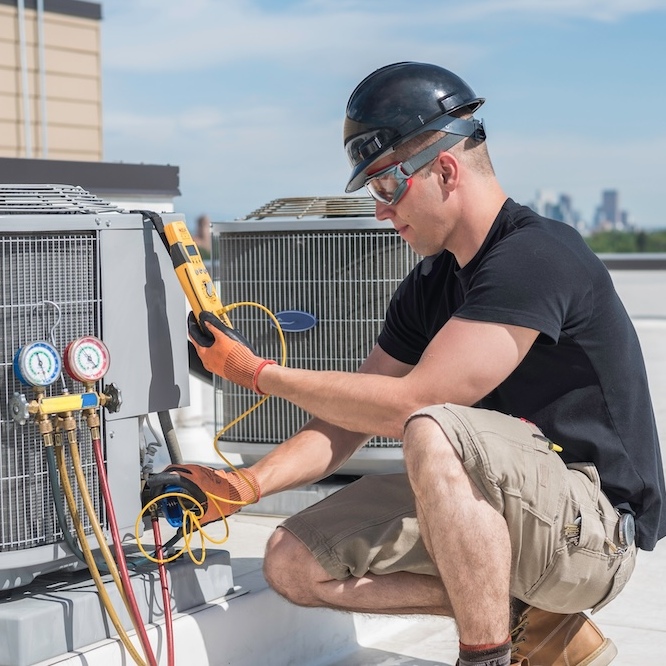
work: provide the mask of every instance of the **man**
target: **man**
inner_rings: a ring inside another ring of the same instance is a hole
[[[184,487],[204,503],[212,494],[238,503],[207,502],[203,523],[215,520],[260,496],[306,484],[331,474],[373,434],[403,439],[406,475],[369,475],[284,522],[269,541],[265,561],[266,580],[280,593],[297,604],[364,612],[438,614],[455,618],[460,636],[460,665],[507,666],[511,663],[601,666],[612,662],[617,649],[581,611],[603,607],[620,592],[634,568],[636,546],[649,551],[666,532],[662,464],[643,360],[636,334],[604,267],[572,227],[545,219],[507,198],[497,180],[486,149],[484,125],[472,115],[483,102],[462,79],[440,66],[399,62],[376,71],[361,82],[349,99],[344,135],[352,170],[347,192],[366,186],[376,201],[376,218],[391,220],[399,235],[424,258],[394,294],[379,341],[356,374],[286,368],[256,356],[236,335],[211,316],[190,322],[191,337],[206,368],[240,385],[289,400],[314,415],[311,422],[242,475],[191,465],[172,466],[150,482],[156,493],[167,483]]]

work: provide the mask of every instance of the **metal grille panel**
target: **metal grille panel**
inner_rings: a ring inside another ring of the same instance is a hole
[[[326,230],[307,232],[252,232],[248,222],[248,232],[221,233],[214,238],[213,248],[214,274],[222,300],[227,304],[245,301],[259,302],[275,313],[287,310],[305,311],[315,316],[319,322],[313,329],[298,333],[286,333],[289,366],[319,370],[355,371],[376,342],[390,298],[402,279],[420,258],[390,229],[340,231]],[[275,444],[289,437],[309,419],[308,414],[281,399],[272,398],[222,437],[221,441]],[[235,310],[230,315],[234,324],[255,346],[260,355],[277,359],[280,355],[279,338],[268,317],[258,309],[246,307]],[[216,377],[215,394],[216,427],[220,428],[242,413],[256,401],[256,395]],[[373,438],[366,447],[397,447],[401,442],[385,438]]]
[[[0,211],[4,214],[59,214],[120,212],[117,207],[102,200],[78,186],[65,185],[17,184],[15,185],[0,185]]]
[[[276,199],[247,215],[244,219],[261,220],[271,218],[290,218],[299,220],[306,217],[345,218],[374,217],[375,203],[373,199],[367,196],[359,197],[346,196],[342,197],[297,197]]]
[[[61,353],[70,340],[87,334],[100,335],[100,312],[98,238],[96,234],[3,234],[0,238],[0,337],[0,551],[18,550],[57,542],[63,538],[57,522],[41,437],[32,419],[24,426],[17,425],[7,413],[7,401],[16,392],[25,394],[28,401],[33,397],[30,387],[20,385],[14,375],[12,364],[15,351],[25,344],[38,340],[49,340]],[[83,467],[98,515],[104,521],[90,437],[84,423],[79,423],[79,444]],[[80,515],[87,533],[92,532],[77,489],[76,493]],[[64,386],[60,381],[45,390],[47,395],[60,394]],[[70,393],[80,391],[67,379],[67,386]],[[67,451],[68,464],[71,470],[71,460]]]

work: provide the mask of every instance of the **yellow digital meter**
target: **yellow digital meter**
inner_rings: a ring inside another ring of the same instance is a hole
[[[194,315],[198,321],[202,311],[206,311],[215,315],[231,328],[231,324],[226,314],[226,309],[218,296],[211,277],[205,266],[198,248],[189,231],[185,221],[180,220],[165,224],[163,232],[168,245],[174,269],[192,309]]]

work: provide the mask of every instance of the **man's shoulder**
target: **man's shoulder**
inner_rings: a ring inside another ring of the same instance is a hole
[[[559,236],[559,234],[569,237],[577,236],[582,238],[577,230],[573,227],[565,223],[543,215],[526,205],[518,203],[511,199],[507,199],[502,209],[500,216],[502,222],[510,227],[514,230],[519,230],[529,232],[537,232],[547,230]]]
[[[502,220],[503,232],[497,240],[505,242],[507,246],[514,246],[523,250],[530,249],[537,252],[548,251],[566,261],[571,259],[570,252],[584,262],[595,261],[595,256],[578,230],[567,223],[543,216],[527,206],[508,200],[503,210],[505,214]]]

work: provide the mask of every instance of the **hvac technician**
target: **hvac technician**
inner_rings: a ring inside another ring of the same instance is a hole
[[[254,489],[238,475],[195,465],[173,465],[150,483],[156,494],[168,483],[183,487],[205,501],[204,491],[242,501],[300,486],[330,475],[373,435],[402,439],[407,474],[367,476],[284,522],[269,541],[265,562],[266,578],[278,592],[296,604],[365,612],[434,614],[454,617],[460,634],[460,665],[507,666],[511,663],[602,665],[612,661],[617,649],[581,611],[603,607],[621,591],[634,567],[637,547],[649,551],[666,532],[662,464],[644,364],[636,334],[603,265],[572,227],[542,217],[507,197],[497,180],[487,151],[483,123],[473,116],[484,100],[453,72],[427,63],[397,63],[375,71],[360,83],[349,99],[344,128],[345,147],[353,168],[347,192],[366,187],[376,201],[376,218],[391,220],[397,232],[423,259],[398,288],[390,304],[378,342],[356,374],[285,368],[256,356],[214,317],[203,315],[214,344],[191,321],[191,335],[206,369],[245,387],[287,399],[314,416],[304,428],[245,472]],[[219,508],[209,502],[202,523],[220,519]]]

